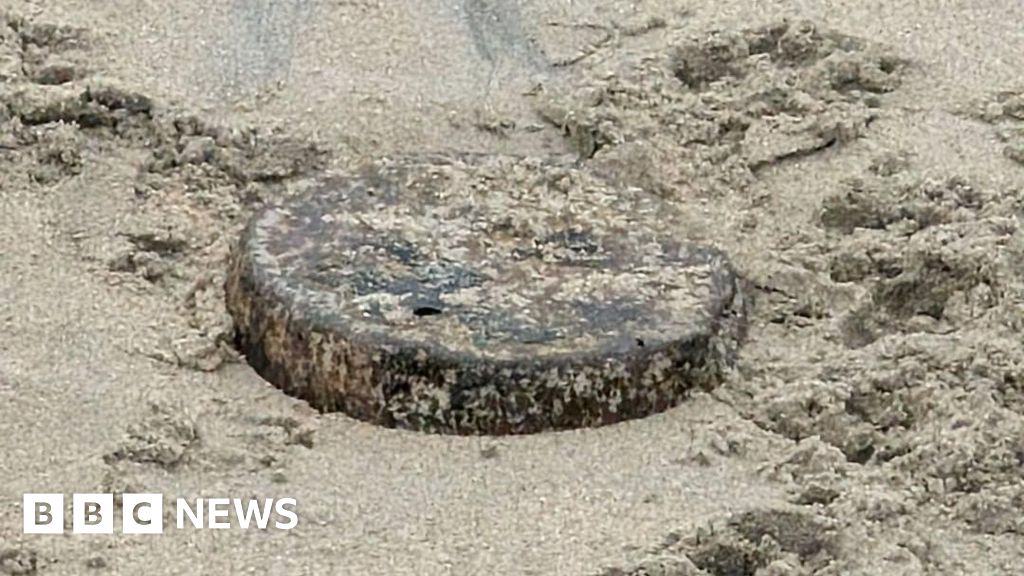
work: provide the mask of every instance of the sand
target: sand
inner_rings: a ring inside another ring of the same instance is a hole
[[[1016,574],[1024,563],[1024,354],[1021,350],[1024,177],[1024,7],[1015,1],[906,3],[856,2],[574,2],[319,2],[4,1],[0,49],[0,568],[0,574],[649,574]],[[314,410],[262,381],[234,351],[222,286],[225,257],[246,217],[260,206],[307,190],[320,177],[382,154],[446,150],[575,157],[596,174],[657,192],[690,216],[679,237],[724,249],[757,290],[750,332],[733,373],[720,386],[658,416],[596,429],[508,438],[462,438],[393,431]],[[180,496],[295,497],[301,524],[292,531],[170,529],[164,536],[31,536],[20,531],[23,492],[134,492]]]

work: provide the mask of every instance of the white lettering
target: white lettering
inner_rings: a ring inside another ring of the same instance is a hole
[[[277,529],[288,530],[295,528],[298,523],[298,516],[295,510],[297,503],[295,499],[291,498],[284,498],[275,501],[275,510],[278,515],[289,519],[288,522],[277,521],[275,525]]]
[[[204,528],[203,523],[204,513],[203,515],[204,502],[202,498],[197,498],[195,511],[191,508],[186,500],[182,498],[176,499],[177,519],[177,529],[183,529],[185,524],[185,516],[188,516],[194,528]]]
[[[273,500],[269,499],[265,501],[261,510],[258,500],[249,500],[243,511],[243,501],[235,498],[234,503],[236,515],[240,527],[244,529],[248,529],[254,515],[256,522],[256,526],[260,529],[266,529],[268,525],[272,509]]]
[[[231,501],[226,498],[211,498],[207,500],[208,508],[208,527],[212,529],[227,529],[232,526],[229,519]]]

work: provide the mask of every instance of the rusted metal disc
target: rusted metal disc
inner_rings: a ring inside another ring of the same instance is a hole
[[[638,189],[623,189],[573,167],[513,156],[385,158],[355,174],[327,181],[315,191],[259,213],[244,232],[232,258],[227,285],[228,306],[237,323],[239,345],[257,371],[276,386],[324,411],[338,411],[389,427],[458,434],[512,434],[603,425],[662,411],[680,402],[692,388],[713,386],[734,355],[746,318],[740,283],[723,252],[679,241],[670,208],[658,198]]]

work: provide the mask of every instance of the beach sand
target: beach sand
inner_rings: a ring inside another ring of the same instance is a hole
[[[0,574],[659,574],[766,575],[1018,574],[1024,563],[1024,266],[1024,27],[1024,5],[1013,0],[899,3],[848,1],[560,1],[180,0],[5,0],[0,5],[0,232]],[[660,415],[597,429],[514,437],[449,437],[381,429],[338,414],[322,415],[263,381],[231,348],[233,326],[223,306],[224,260],[243,222],[260,206],[307,189],[320,177],[382,154],[464,151],[579,157],[587,170],[659,193],[689,215],[680,237],[725,249],[751,285],[756,302],[739,362],[725,382]],[[161,536],[22,535],[22,493],[157,492],[168,497],[294,497],[300,524],[290,531],[169,529]]]

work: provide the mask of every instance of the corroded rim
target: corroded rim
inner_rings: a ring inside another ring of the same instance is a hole
[[[723,252],[674,240],[668,209],[642,191],[613,189],[571,167],[508,157],[459,156],[381,160],[352,175],[326,181],[312,193],[260,213],[249,223],[233,253],[226,288],[229,309],[237,321],[239,345],[257,371],[275,385],[325,411],[339,411],[388,427],[461,434],[509,434],[597,426],[659,412],[679,403],[692,388],[712,386],[731,362],[743,331],[746,304],[739,280]],[[525,229],[506,234],[508,211],[522,211]],[[437,303],[428,318],[408,314],[424,298]],[[557,247],[547,246],[551,221],[558,224]],[[451,268],[471,276],[452,282]],[[480,229],[501,218],[503,229]],[[562,233],[567,220],[573,233]],[[590,299],[597,292],[609,299]],[[472,196],[483,185],[483,197]]]

